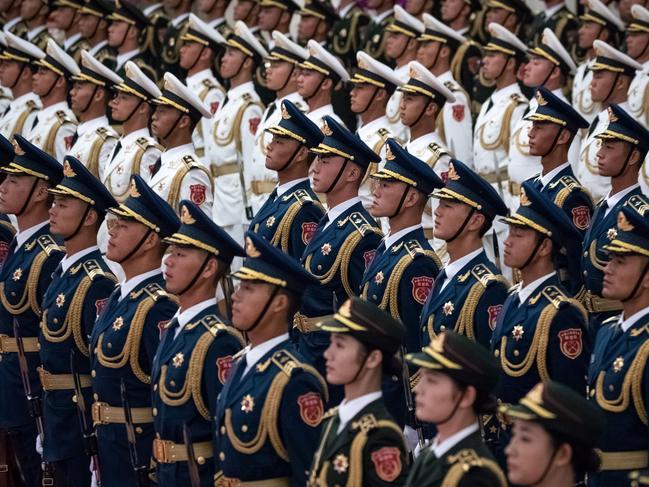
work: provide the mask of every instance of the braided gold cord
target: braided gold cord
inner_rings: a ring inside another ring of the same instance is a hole
[[[484,139],[484,131],[485,125],[480,126],[478,130],[481,145],[484,149],[489,151],[497,149],[499,147],[508,152],[510,139],[510,125],[514,110],[518,106],[518,102],[516,100],[512,100],[506,108],[501,120],[500,132],[496,140],[492,143],[487,143]]]

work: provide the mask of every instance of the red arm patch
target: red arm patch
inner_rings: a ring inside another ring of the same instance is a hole
[[[590,221],[590,212],[588,207],[584,205],[585,206],[579,206],[572,209],[573,224],[580,230],[585,230],[589,227]]]
[[[300,416],[304,423],[312,427],[319,425],[324,413],[324,407],[320,393],[313,392],[309,392],[298,397],[297,402],[300,409]]]
[[[582,351],[582,330],[578,328],[572,328],[560,331],[558,335],[560,342],[560,350],[567,358],[572,359],[578,358]]]
[[[502,303],[497,305],[490,306],[487,308],[488,320],[488,325],[492,331],[495,329],[496,323],[500,313],[503,307]]]
[[[108,301],[108,297],[103,299],[97,300],[95,301],[96,311],[96,315],[98,316],[101,314],[105,307]]]
[[[215,114],[219,107],[219,102],[217,101],[210,103],[210,110],[212,114]]]
[[[301,239],[302,237],[302,242],[306,245],[311,241],[316,230],[318,226],[318,222],[303,222],[301,228],[302,226],[302,232]]]
[[[392,482],[400,475],[402,468],[400,450],[396,447],[384,447],[371,453],[371,458],[374,465],[377,476],[382,480],[386,482]]]
[[[257,117],[249,119],[249,128],[250,132],[254,135],[256,135],[257,129],[261,121],[261,117]]]
[[[4,263],[8,255],[9,248],[9,244],[6,242],[0,242],[0,266]]]
[[[220,357],[216,359],[217,372],[217,376],[222,385],[224,384],[230,374],[233,363],[233,358],[232,354],[227,356]]]
[[[376,253],[376,250],[370,250],[363,253],[363,257],[365,266],[365,270],[367,270],[374,258]]]
[[[171,320],[165,320],[158,322],[157,326],[159,331],[159,337],[161,340],[163,336],[165,331],[166,331]]]
[[[190,200],[194,203],[199,206],[205,202],[206,196],[206,186],[201,184],[196,184],[194,185],[190,185]]]
[[[465,108],[463,104],[457,104],[452,106],[452,111],[453,119],[458,122],[462,122],[464,120],[465,114]]]
[[[65,145],[68,150],[72,148],[74,136],[72,135],[68,136],[66,136],[64,137],[64,141]]]
[[[434,283],[434,279],[432,277],[422,276],[412,278],[412,295],[416,302],[422,305],[425,303],[432,289]]]

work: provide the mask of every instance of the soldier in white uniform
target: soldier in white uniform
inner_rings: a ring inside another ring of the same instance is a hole
[[[213,188],[209,172],[196,154],[192,142],[192,133],[202,117],[211,118],[212,114],[199,98],[172,74],[168,72],[164,74],[164,87],[161,95],[152,102],[157,105],[152,117],[151,129],[165,149],[156,162],[149,170],[149,177],[145,179],[151,188],[171,206],[176,212],[180,212],[179,203],[183,200],[190,200],[209,215],[212,211],[213,197]]]
[[[507,162],[508,163],[509,141],[516,124],[524,115],[528,102],[520,90],[516,76],[520,64],[525,58],[527,47],[513,34],[499,24],[490,23],[488,29],[492,37],[484,49],[483,62],[481,69],[482,75],[487,79],[495,81],[495,90],[482,105],[476,121],[473,146],[475,171],[484,179],[493,185],[507,206],[511,208]],[[502,250],[508,226],[495,220],[493,226],[498,242],[498,248]],[[485,236],[487,256],[497,264],[498,259],[494,251],[495,245],[493,232]],[[511,271],[503,268],[503,274],[511,278]]]
[[[591,96],[593,100],[600,103],[603,109],[591,124],[587,136],[582,143],[580,155],[575,169],[575,175],[582,185],[588,189],[592,196],[594,201],[598,201],[610,192],[610,177],[599,176],[597,155],[602,141],[596,136],[608,126],[608,107],[612,104],[619,104],[624,110],[628,110],[627,98],[630,84],[637,71],[642,70],[642,65],[627,55],[602,41],[596,40],[594,44],[596,57],[591,67],[593,78],[591,82]]]
[[[395,20],[386,27],[385,56],[395,63],[395,72],[403,84],[408,78],[408,67],[410,62],[416,60],[419,36],[424,33],[424,24],[399,5],[394,5],[394,12]],[[401,91],[395,91],[389,100],[386,113],[391,124],[390,130],[399,140],[405,140],[409,138],[408,128],[401,122],[399,111],[401,99]]]
[[[310,40],[307,45],[309,56],[307,60],[301,64],[302,71],[298,79],[298,92],[307,104],[309,108],[308,117],[317,125],[322,128],[324,124],[324,116],[329,115],[338,122],[343,123],[339,116],[335,113],[331,103],[332,93],[341,88],[343,84],[349,81],[349,76],[342,63],[325,48],[314,40]]]
[[[388,138],[394,138],[386,112],[388,101],[402,83],[391,68],[373,58],[362,50],[356,53],[358,67],[350,81],[353,86],[351,93],[351,109],[360,119],[360,124],[356,132],[363,142],[382,158],[380,163],[370,163],[360,187],[358,193],[365,208],[369,210],[373,200],[372,192],[373,180],[369,178],[378,170],[382,168],[385,161],[386,143]],[[385,223],[387,229],[388,222],[386,218]]]
[[[68,89],[72,82],[71,77],[79,73],[79,68],[72,58],[51,39],[48,39],[46,51],[46,56],[35,63],[38,67],[32,78],[32,86],[34,93],[38,95],[43,107],[35,117],[28,135],[28,140],[61,162],[72,146],[73,136],[76,131],[77,119],[69,107],[67,101]]]
[[[114,86],[119,84],[124,80],[91,56],[86,50],[81,50],[81,72],[71,77],[74,82],[70,91],[71,107],[80,122],[73,137],[73,144],[68,153],[83,163],[95,177],[102,179],[111,154],[117,142],[119,135],[109,124],[106,112]]]
[[[646,128],[649,128],[649,10],[641,5],[633,5],[631,8],[632,20],[627,29],[626,45],[628,55],[643,65],[643,69],[637,72],[630,85],[628,95],[628,113]],[[643,164],[639,176],[639,182],[644,194],[649,194],[649,169],[647,164]]]
[[[45,53],[34,45],[10,33],[6,33],[7,46],[1,52],[0,84],[12,91],[13,99],[2,113],[0,120],[0,133],[11,141],[14,134],[24,135],[29,131],[37,112],[42,106],[39,98],[32,90],[32,70],[34,62],[44,57]]]
[[[235,31],[227,40],[225,53],[221,60],[221,76],[230,82],[227,100],[214,116],[209,138],[205,139],[206,149],[206,157],[210,164],[211,173],[214,180],[214,202],[212,214],[213,220],[227,232],[235,241],[243,243],[243,233],[253,215],[247,198],[243,170],[243,161],[251,158],[264,107],[254,88],[253,75],[257,67],[268,54],[264,48],[251,31],[242,21],[237,21]],[[235,258],[235,267],[241,263]]]
[[[572,104],[579,113],[591,124],[601,109],[601,105],[592,101],[590,93],[590,84],[593,74],[591,69],[596,54],[592,43],[597,39],[615,45],[616,37],[619,33],[624,31],[624,24],[617,14],[612,11],[603,3],[599,0],[588,0],[586,12],[580,16],[579,41],[579,48],[586,50],[586,58],[578,67],[573,80],[572,93]]]
[[[398,89],[404,93],[401,103],[401,119],[405,125],[409,127],[411,137],[406,146],[407,151],[429,165],[443,181],[447,181],[450,158],[448,151],[444,146],[436,129],[437,120],[445,104],[454,102],[455,98],[452,92],[426,68],[416,60],[409,64],[410,79]],[[438,203],[437,199],[430,199],[422,216],[422,224],[425,236],[441,258],[445,257],[444,244],[441,240],[433,239],[434,217],[434,211]]]
[[[212,71],[216,56],[222,49],[225,39],[215,28],[209,26],[194,14],[190,14],[188,31],[180,37],[184,44],[180,49],[180,66],[187,71],[186,84],[191,91],[197,94],[200,99],[209,109],[213,116],[225,100],[225,90]],[[203,159],[205,153],[204,134],[208,134],[211,126],[211,119],[203,117],[194,130],[192,138],[196,154]]]
[[[472,119],[469,95],[453,76],[451,69],[451,63],[460,46],[469,41],[456,30],[450,28],[431,15],[423,14],[425,31],[419,38],[418,61],[431,71],[455,96],[455,102],[445,104],[441,116],[438,120],[437,131],[442,141],[454,158],[460,160],[471,167],[473,163],[472,140]]]
[[[277,184],[277,172],[266,167],[266,149],[273,136],[267,129],[277,125],[281,119],[282,115],[281,105],[284,100],[290,101],[302,111],[306,113],[307,107],[297,91],[297,81],[299,70],[299,64],[305,61],[308,56],[308,51],[291,40],[285,35],[275,30],[272,34],[274,46],[266,60],[266,85],[268,89],[276,93],[276,98],[266,108],[263,114],[261,123],[257,130],[255,143],[250,160],[244,159],[244,172],[249,203],[255,215],[262,206]]]
[[[4,113],[13,97],[12,93],[10,89],[0,84],[0,114]],[[6,49],[7,45],[6,37],[5,32],[0,30],[0,53]]]
[[[530,88],[537,88],[543,86],[563,101],[570,103],[563,94],[563,90],[570,75],[574,75],[576,66],[569,53],[564,47],[551,29],[545,27],[539,44],[528,52],[529,61],[523,76],[523,83]],[[541,172],[541,156],[530,156],[529,139],[528,133],[532,126],[532,121],[526,117],[517,122],[510,138],[509,157],[508,163],[509,187],[511,202],[510,210],[514,211],[518,206],[518,201],[522,182]],[[580,147],[580,139],[578,131],[571,142],[568,161],[574,164],[578,158]],[[532,97],[529,102],[528,114],[534,113],[538,106],[537,97]]]

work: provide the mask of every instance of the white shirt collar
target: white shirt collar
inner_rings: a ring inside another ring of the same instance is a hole
[[[64,40],[63,45],[64,50],[67,50],[72,45],[81,37],[81,33],[78,32],[67,38]]]
[[[492,93],[491,98],[495,106],[498,102],[502,99],[510,97],[514,93],[519,91],[519,85],[515,82],[510,85],[506,87],[497,90]]]
[[[307,116],[313,121],[324,116],[325,115],[332,113],[334,113],[333,106],[330,104],[326,105],[325,105],[307,113]]]
[[[162,3],[156,3],[154,4],[149,6],[143,9],[142,12],[144,15],[148,17],[150,13],[157,9],[162,7]]]
[[[94,56],[96,54],[105,46],[107,45],[107,41],[106,40],[102,40],[97,44],[89,49],[89,53]]]
[[[126,62],[141,52],[140,51],[139,49],[135,49],[121,54],[116,55],[116,70],[120,69]]]
[[[386,251],[393,245],[407,234],[423,226],[421,224],[417,224],[412,226],[404,228],[393,234],[391,232],[385,236],[384,241],[386,247]]]
[[[553,169],[545,175],[540,175],[540,180],[543,188],[559,173],[571,164],[568,162],[566,162]]]
[[[293,187],[302,182],[310,179],[306,177],[304,178],[299,178],[288,182],[277,186],[277,197],[281,196],[287,192]]]
[[[18,231],[15,236],[16,240],[16,249],[17,249],[24,244],[36,233],[45,226],[49,224],[49,220],[43,221],[45,222],[40,223],[21,231]]]
[[[30,91],[30,92],[24,94],[16,98],[15,98],[11,101],[11,105],[14,107],[18,107],[26,103],[27,101],[32,100],[36,101],[39,106],[40,106],[40,98],[34,93]]]
[[[565,4],[566,3],[562,2],[558,4],[551,7],[546,7],[546,10],[544,11],[545,19],[548,19],[562,8],[563,8]]]
[[[541,286],[543,282],[550,278],[552,276],[556,274],[556,272],[552,272],[543,276],[528,284],[522,287],[518,292],[520,303],[525,303],[530,296]]]
[[[254,84],[251,80],[242,84],[232,88],[228,89],[228,100],[234,100],[245,93],[251,93],[254,88]]]
[[[125,146],[132,141],[134,141],[142,137],[150,138],[151,136],[148,128],[144,128],[138,129],[134,131],[124,135],[121,139],[122,143],[122,146]]]
[[[257,345],[257,346],[251,348],[246,352],[244,356],[246,360],[246,367],[242,376],[248,373],[248,372],[263,356],[276,346],[284,341],[289,339],[289,333],[284,333],[284,334],[277,336]]]
[[[472,260],[483,252],[484,252],[484,248],[479,248],[461,257],[454,261],[450,261],[445,268],[446,278],[442,285],[441,290],[442,290],[446,287],[462,268],[463,268]]]
[[[39,113],[39,117],[44,117],[49,115],[49,113],[55,112],[60,110],[69,111],[69,107],[66,101],[61,101],[51,105],[43,108]],[[39,118],[42,120],[43,118]]]
[[[109,124],[108,120],[106,116],[102,116],[97,118],[90,120],[82,122],[77,126],[77,133],[81,136],[88,132],[92,132],[101,127],[107,127]]]
[[[66,254],[60,262],[62,273],[66,273],[68,269],[82,258],[87,255],[99,249],[97,245],[95,245],[74,253],[76,254],[70,255]]]
[[[605,216],[610,212],[613,207],[617,204],[624,198],[632,191],[639,187],[639,184],[636,184],[624,189],[613,195],[607,195],[606,200],[608,206],[605,212]]]
[[[381,398],[382,396],[382,391],[378,391],[363,395],[350,401],[344,399],[338,407],[338,414],[340,422],[338,427],[337,434],[343,431],[347,424],[364,408],[369,404]]]
[[[162,269],[158,268],[139,275],[133,277],[133,278],[123,281],[120,286],[120,300],[124,299],[134,288],[144,281],[150,278],[162,273]]]
[[[438,442],[436,437],[431,445],[431,449],[437,458],[442,458],[447,452],[461,441],[479,430],[479,426],[477,422],[471,425],[466,427],[455,433],[442,442]]]
[[[200,302],[184,310],[179,309],[176,313],[175,317],[178,321],[179,325],[175,331],[174,337],[175,339],[178,335],[190,321],[200,313],[209,307],[216,304],[215,298],[212,298],[207,300]]]
[[[386,116],[382,116],[365,124],[361,125],[356,129],[361,139],[368,134],[372,133],[380,128],[388,126],[389,122]]]
[[[183,21],[188,17],[189,17],[189,13],[183,13],[171,20],[171,24],[175,27],[176,27]]]
[[[327,211],[328,221],[324,228],[326,228],[333,222],[343,213],[357,203],[361,203],[361,199],[358,197],[354,197],[341,203],[332,208]]]
[[[187,143],[189,144],[184,144],[179,146],[168,149],[161,153],[161,163],[164,164],[165,162],[173,160],[176,157],[182,154],[194,153],[194,147],[192,143]]]
[[[620,325],[623,331],[626,332],[636,323],[643,317],[649,313],[649,306],[640,310],[629,317],[625,319],[623,313],[620,315],[621,325]]]
[[[190,86],[195,83],[201,83],[205,79],[210,79],[214,77],[210,69],[204,69],[186,78],[186,86]]]

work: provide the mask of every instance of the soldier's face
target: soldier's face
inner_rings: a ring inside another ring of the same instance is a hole
[[[470,212],[470,207],[467,205],[458,201],[442,199],[440,199],[434,213],[434,236],[439,239],[446,240],[454,236],[458,231]]]
[[[23,0],[20,9],[20,15],[24,18],[31,18],[37,15],[40,10],[46,6],[41,0]]]
[[[225,79],[229,79],[237,74],[246,59],[246,55],[241,51],[235,48],[227,47],[221,59],[220,70],[221,76]]]
[[[8,174],[0,184],[0,212],[7,214],[15,214],[20,212],[25,202],[30,195],[35,178],[33,176]]]
[[[77,228],[87,208],[87,203],[76,198],[56,195],[49,211],[50,227],[53,234],[65,237],[73,234]]]
[[[90,14],[85,14],[81,13],[83,14],[78,15],[78,23],[79,31],[81,35],[84,39],[88,39],[92,37],[96,31],[98,24],[101,20],[99,18]]]
[[[49,91],[54,83],[58,82],[58,75],[52,71],[44,67],[39,67],[32,76],[32,89],[34,93],[40,96],[46,95]]]
[[[200,43],[189,41],[185,41],[182,45],[179,52],[179,62],[180,66],[184,69],[188,69],[192,67],[196,62],[202,51],[204,51],[203,47]]]
[[[235,291],[232,296],[232,323],[234,327],[241,331],[245,331],[252,327],[262,311],[266,306],[273,292],[273,285],[258,281],[242,280]],[[262,317],[260,323],[260,328],[265,321],[266,317]]]
[[[511,12],[499,7],[491,7],[487,9],[485,17],[485,25],[488,25],[490,23],[494,23],[499,24],[504,26],[505,23],[511,15]]]
[[[166,105],[157,105],[152,116],[151,129],[153,135],[157,137],[165,137],[171,130],[172,126],[178,122],[180,112],[174,108]]]
[[[396,59],[401,56],[405,52],[408,42],[410,38],[404,34],[392,32],[388,32],[386,40],[385,51],[387,57],[392,59]]]
[[[405,6],[407,12],[414,16],[418,16],[425,11],[427,0],[407,0]]]
[[[125,121],[137,107],[141,100],[137,96],[122,92],[118,92],[111,100],[108,105],[111,109],[111,115],[113,119],[119,122]]]
[[[554,70],[556,66],[548,60],[538,56],[533,56],[526,65],[522,79],[524,84],[529,87],[537,87],[543,85],[549,77],[550,73]]]
[[[277,61],[272,61],[266,64],[266,77],[267,87],[272,91],[276,91],[282,89],[286,84],[289,77],[294,75],[299,68],[289,62]]]
[[[248,0],[237,0],[234,10],[233,15],[235,21],[240,20],[246,20],[251,13],[251,12],[256,6],[255,2]]]
[[[203,264],[207,255],[206,251],[197,248],[171,245],[165,261],[164,279],[165,277],[165,287],[167,291],[173,294],[183,291],[190,283]]]
[[[324,78],[323,74],[316,71],[307,69],[303,69],[299,75],[297,83],[298,87],[298,92],[303,98],[307,98],[313,95],[319,87],[321,83]]]
[[[429,41],[425,42],[420,42],[418,47],[416,56],[416,60],[426,67],[427,69],[431,69],[436,61],[438,57],[438,53],[441,48],[441,43],[434,41]]]
[[[632,148],[629,143],[619,140],[613,140],[603,139],[597,154],[597,162],[599,175],[607,177],[617,176],[622,168],[625,161],[629,156],[629,152]]]
[[[21,72],[23,66],[21,62],[10,60],[3,60],[0,64],[0,83],[4,86],[13,86]],[[29,68],[24,68],[27,70]]]
[[[420,380],[414,389],[415,395],[416,415],[420,420],[433,423],[442,421],[452,414],[455,408],[459,409],[462,407],[471,407],[472,404],[456,406],[457,404],[466,402],[465,392],[460,390],[458,386],[448,375],[438,372],[422,368]]]
[[[403,93],[400,104],[400,119],[403,124],[409,127],[416,123],[427,106],[430,102],[430,100],[427,96],[404,92]]]
[[[598,70],[593,72],[593,76],[590,85],[591,97],[594,102],[604,102],[609,97],[612,92],[613,85],[619,77],[618,78],[614,72],[603,70]]]
[[[546,468],[556,454],[553,440],[549,433],[538,423],[519,420],[514,420],[511,439],[505,450],[507,461],[508,479],[511,483],[519,485],[531,485],[543,477]]]
[[[57,8],[51,12],[48,18],[48,25],[54,28],[65,30],[69,29],[72,23],[73,23],[73,19],[76,13],[76,10],[70,7],[66,6],[62,6]]]
[[[327,191],[337,176],[344,162],[344,158],[340,156],[330,155],[319,155],[314,161],[311,167],[312,175],[312,183],[314,191],[322,193]],[[344,174],[335,185],[338,186],[344,181]],[[350,163],[347,164],[347,169],[349,169]]]
[[[300,144],[298,141],[288,137],[273,135],[273,136],[270,142],[267,146],[267,151],[265,165],[268,169],[277,171],[283,168],[288,163],[290,158],[294,156]],[[291,163],[291,164],[295,162],[295,157]]]
[[[146,226],[133,220],[118,218],[112,215],[108,215],[106,220],[107,222],[109,237],[107,248],[106,257],[110,260],[118,262],[127,256],[140,242],[144,237],[148,230]],[[136,256],[142,252],[141,246],[132,257]]]
[[[326,379],[328,383],[335,385],[342,385],[347,384],[353,381],[367,353],[365,347],[356,339],[346,334],[332,333],[329,347],[325,350],[324,355],[326,362]]]
[[[108,28],[107,42],[109,46],[114,47],[119,47],[124,40],[128,30],[130,26],[127,22],[116,20],[112,20]]]
[[[407,190],[408,186],[404,182],[378,179],[373,181],[372,188],[372,192],[373,200],[369,211],[375,218],[384,217],[392,217],[397,209],[403,195],[403,192]]]
[[[481,70],[484,77],[489,80],[495,80],[504,70],[505,64],[508,62],[509,58],[502,53],[489,51],[483,56]]]
[[[529,147],[530,155],[535,156],[543,156],[550,150],[557,136],[557,132],[561,130],[561,127],[553,123],[539,122],[534,121],[528,133],[529,139]]]
[[[458,17],[459,13],[466,4],[465,4],[464,0],[442,0],[441,9],[441,16],[443,22],[448,22],[453,20]]]
[[[92,83],[75,81],[70,91],[71,105],[70,107],[77,115],[86,109],[89,105],[93,96],[96,92],[95,87]]]
[[[627,32],[626,40],[627,54],[631,57],[635,59],[641,56],[646,56],[649,52],[648,43],[649,45],[649,33],[641,32]]]
[[[278,7],[272,6],[266,6],[260,8],[258,20],[258,25],[260,30],[264,30],[269,31],[273,29],[277,26],[281,16],[284,11]]]
[[[612,254],[604,270],[603,289],[603,296],[609,299],[616,299],[618,300],[631,298],[637,296],[641,292],[645,292],[649,285],[649,273],[641,275],[648,261],[647,257],[635,254]],[[630,295],[641,277],[643,281],[637,291],[635,296]]]
[[[578,43],[580,48],[585,49],[589,49],[592,47],[594,40],[596,40],[601,32],[603,27],[601,25],[594,22],[582,22],[579,28],[578,33]]]
[[[353,113],[361,113],[368,109],[373,98],[379,89],[379,88],[373,85],[364,83],[360,83],[356,84],[353,84],[350,97],[350,108]]]
[[[519,268],[527,262],[537,245],[539,234],[534,230],[530,228],[524,228],[513,225],[509,225],[509,233],[504,244],[504,259],[505,265],[514,268]],[[536,256],[530,261],[534,263]]]
[[[306,43],[308,40],[315,37],[317,28],[321,21],[319,18],[311,15],[301,15],[300,20],[298,26],[298,41]]]

